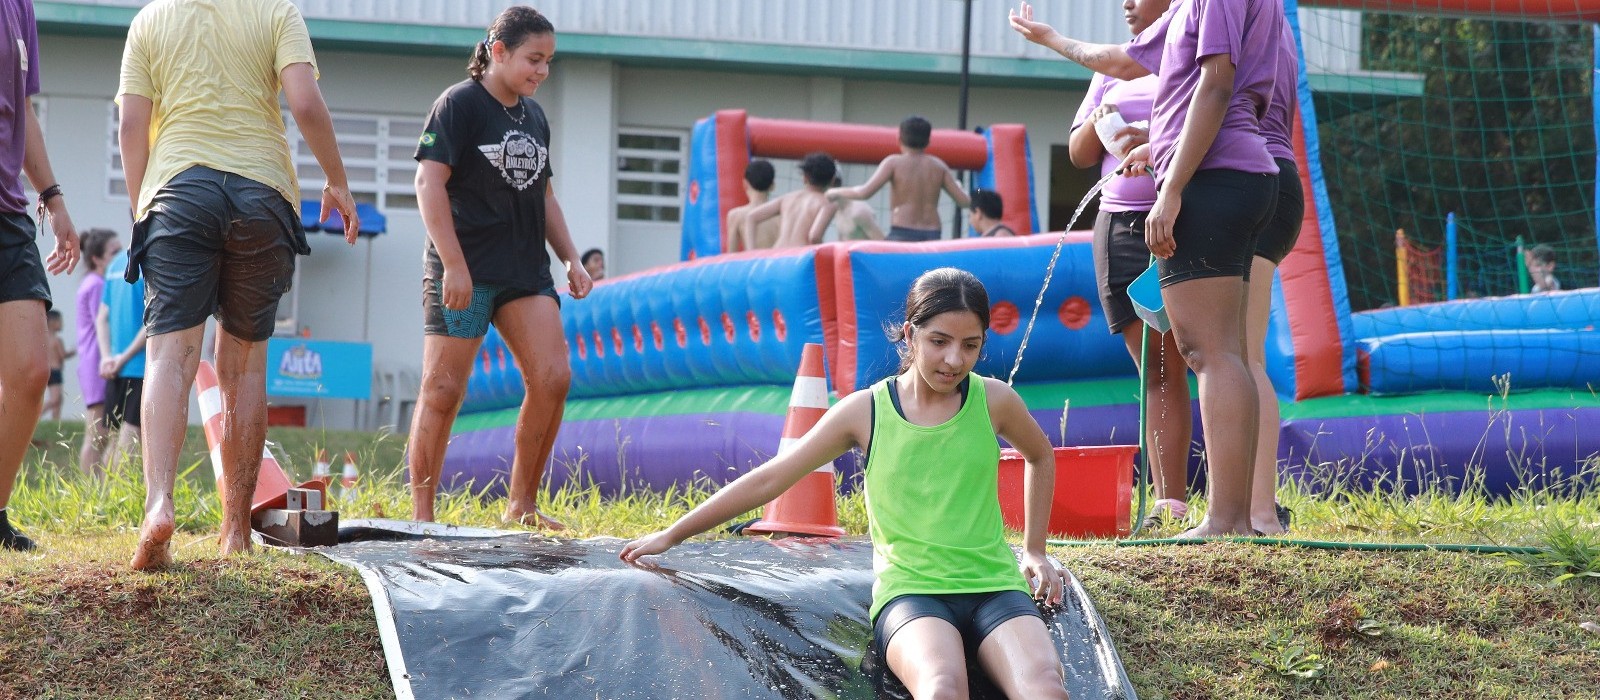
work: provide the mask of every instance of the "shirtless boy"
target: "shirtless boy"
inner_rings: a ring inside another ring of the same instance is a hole
[[[780,232],[774,248],[796,247],[820,243],[837,208],[824,193],[838,171],[835,161],[827,153],[815,152],[806,156],[800,166],[805,182],[805,187],[751,209],[746,215],[745,228],[755,228],[775,216],[779,216]]]
[[[861,240],[883,240],[885,236],[875,217],[875,211],[866,203],[855,199],[845,202],[835,202],[837,209],[835,213],[833,223],[840,241]],[[835,188],[842,186],[842,179],[836,175],[831,186]]]
[[[842,198],[858,200],[870,198],[886,183],[891,183],[891,229],[886,239],[896,241],[921,241],[936,240],[941,237],[941,223],[937,208],[940,190],[947,191],[960,207],[970,207],[970,199],[957,182],[952,171],[940,158],[925,153],[931,133],[931,124],[923,117],[911,116],[900,124],[901,153],[884,158],[877,170],[865,184],[851,188],[833,188],[826,195],[831,200]]]
[[[748,203],[732,209],[728,214],[725,228],[726,238],[725,251],[732,252],[774,247],[779,235],[779,221],[771,219],[762,222],[758,225],[747,225],[749,211],[769,201],[775,178],[775,171],[769,160],[757,159],[747,165],[743,179],[743,184]]]

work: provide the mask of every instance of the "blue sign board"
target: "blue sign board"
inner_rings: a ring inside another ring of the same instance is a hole
[[[268,351],[266,372],[267,394],[277,396],[327,398],[370,399],[372,392],[372,347],[370,343],[309,340],[296,338],[271,338],[268,342]]]

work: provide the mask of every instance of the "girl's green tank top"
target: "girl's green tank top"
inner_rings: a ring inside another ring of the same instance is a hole
[[[890,396],[890,378],[873,386],[874,416],[864,487],[873,552],[875,578],[870,616],[875,619],[883,605],[899,595],[916,594],[982,593],[1009,590],[1028,592],[1011,549],[1006,541],[998,501],[998,445],[987,407],[983,378],[970,373],[967,399],[955,416],[940,426],[913,425],[897,412]]]

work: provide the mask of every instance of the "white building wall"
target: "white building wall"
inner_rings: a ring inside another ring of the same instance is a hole
[[[611,233],[613,217],[613,157],[618,110],[617,67],[610,61],[571,59],[555,64],[551,77],[536,97],[545,108],[551,124],[553,183],[578,255],[594,246],[606,251],[608,265],[615,266],[622,251],[615,251]],[[563,286],[565,277],[558,260],[553,259],[552,275],[558,286]]]

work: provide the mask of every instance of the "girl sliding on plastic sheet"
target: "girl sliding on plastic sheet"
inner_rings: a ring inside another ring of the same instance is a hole
[[[549,74],[556,41],[553,27],[545,17],[527,6],[512,6],[502,12],[476,47],[468,67],[470,78],[445,90],[430,111],[415,157],[419,162],[416,190],[429,241],[424,255],[424,374],[408,449],[415,519],[430,521],[451,427],[462,403],[472,362],[492,320],[522,371],[526,394],[518,417],[506,520],[558,530],[564,526],[536,510],[538,486],[561,422],[570,375],[556,289],[549,271],[547,243],[566,267],[566,279],[573,299],[585,298],[594,284],[579,259],[551,183],[550,127],[540,106],[530,98]]]
[[[979,665],[1010,698],[1066,698],[1061,665],[1033,599],[1059,604],[1065,577],[1045,555],[1045,529],[1055,480],[1052,447],[1019,396],[1006,383],[971,373],[985,344],[990,305],[985,289],[972,274],[951,267],[926,272],[914,282],[906,300],[905,323],[892,334],[903,346],[900,373],[841,399],[796,446],[730,484],[669,528],[626,544],[619,556],[628,563],[661,552],[778,496],[808,473],[855,447],[867,454],[864,484],[876,573],[871,606],[875,650],[916,698],[965,695],[967,655],[975,655]],[[1026,459],[1025,547],[1020,569],[1005,538],[997,496],[998,435],[1017,447]]]

